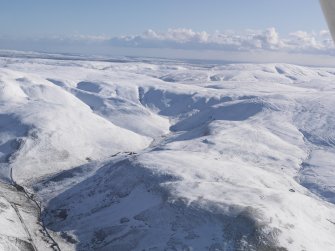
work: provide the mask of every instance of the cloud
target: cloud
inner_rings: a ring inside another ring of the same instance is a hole
[[[276,51],[298,53],[310,53],[315,54],[331,53],[335,55],[335,49],[329,32],[324,30],[317,33],[315,32],[298,31],[290,33],[287,37],[283,37],[277,32],[275,28],[269,28],[265,30],[248,30],[239,33],[232,31],[209,33],[205,31],[198,32],[190,29],[179,28],[177,29],[169,29],[165,32],[158,32],[150,29],[138,35],[120,36],[116,37],[102,36],[91,36],[78,34],[71,36],[58,36],[18,39],[0,38],[0,47],[5,43],[28,43],[43,44],[52,46],[71,45],[78,45],[85,46],[89,45],[96,46],[108,46],[134,48],[161,48],[172,49],[195,50],[203,50],[238,51]]]
[[[215,32],[211,34],[204,31],[200,32],[196,32],[190,29],[170,29],[166,32],[157,32],[153,30],[148,30],[141,35],[116,37],[109,39],[110,45],[123,47],[144,48],[164,48],[177,49],[196,50],[194,49],[207,50],[238,51],[274,51],[308,53],[334,53],[334,47],[329,32],[323,31],[316,33],[310,33],[303,31],[294,32],[285,37],[280,37],[275,28],[270,28],[263,31],[249,30],[242,33],[231,32]]]
[[[101,36],[90,36],[78,34],[70,36],[58,36],[23,38],[12,38],[0,37],[0,49],[21,50],[25,50],[56,53],[73,53],[118,56],[161,57],[172,58],[210,60],[223,60],[231,62],[278,62],[317,65],[334,65],[335,48],[329,32],[325,30],[318,32],[295,31],[285,36],[280,35],[275,28],[270,28],[263,30],[246,30],[242,32],[230,31],[220,32],[218,31],[210,33],[205,31],[196,31],[189,29],[179,28],[177,29],[169,29],[164,32],[155,31],[150,29],[138,35],[133,35],[112,37],[103,35]]]

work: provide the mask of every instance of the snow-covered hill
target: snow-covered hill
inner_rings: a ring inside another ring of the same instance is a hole
[[[333,164],[335,160],[335,69],[304,67],[280,64],[193,65],[186,62],[137,60],[119,62],[3,57],[0,61],[0,171],[2,183],[14,181],[23,186],[42,202],[42,219],[47,229],[62,250],[285,250],[328,251],[335,250],[335,170]],[[8,207],[13,204],[5,191],[10,188],[3,185],[0,196],[0,221],[14,229],[18,228],[15,212]],[[0,230],[0,248],[9,246],[8,240],[22,240],[35,245],[38,250],[44,250],[41,241],[28,240],[22,232]],[[28,206],[23,203],[21,213]]]

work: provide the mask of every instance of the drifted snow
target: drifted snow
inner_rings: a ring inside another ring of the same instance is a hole
[[[335,250],[335,173],[333,165],[335,158],[335,116],[332,111],[335,104],[335,69],[302,67],[293,65],[275,64],[262,65],[244,64],[218,66],[159,61],[107,62],[92,61],[1,58],[0,63],[1,177],[8,181],[11,167],[15,180],[33,189],[44,205],[44,220],[64,250],[174,250]]]

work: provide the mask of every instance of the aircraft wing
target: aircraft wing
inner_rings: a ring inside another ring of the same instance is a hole
[[[321,6],[325,16],[331,33],[334,41],[335,41],[335,0],[320,0]]]

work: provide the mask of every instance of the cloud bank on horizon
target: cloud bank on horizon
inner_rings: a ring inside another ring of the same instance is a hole
[[[250,53],[257,53],[258,57],[262,54],[268,59],[255,58],[255,61],[271,61],[271,57],[275,61],[279,59],[285,63],[285,56],[288,62],[293,61],[288,59],[296,54],[314,56],[324,56],[331,57],[331,61],[335,55],[335,48],[329,30],[324,30],[317,32],[296,31],[291,33],[285,37],[280,36],[275,28],[269,28],[265,30],[247,30],[243,32],[230,31],[209,33],[205,31],[199,32],[190,29],[178,28],[176,29],[169,29],[164,32],[158,32],[150,29],[138,35],[131,35],[114,37],[102,36],[90,36],[84,35],[62,36],[31,38],[24,39],[4,38],[0,38],[0,47],[4,49],[29,50],[52,52],[97,53],[111,54],[118,52],[127,56],[148,56],[186,58],[216,60],[223,57],[222,55],[228,56],[227,60],[238,61],[243,61],[243,54],[250,59]],[[301,61],[306,61],[302,57]]]
[[[157,32],[153,30],[148,30],[141,35],[116,37],[111,39],[106,38],[106,42],[114,46],[140,48],[164,48],[190,50],[212,50],[235,51],[265,50],[278,51],[324,54],[334,53],[334,46],[329,31],[324,30],[317,33],[313,32],[298,31],[291,33],[285,38],[281,38],[275,28],[269,28],[263,31],[257,30],[248,30],[242,33],[237,33],[233,31],[221,32],[216,32],[211,34],[204,31],[198,32],[188,29],[170,29],[166,32]]]

